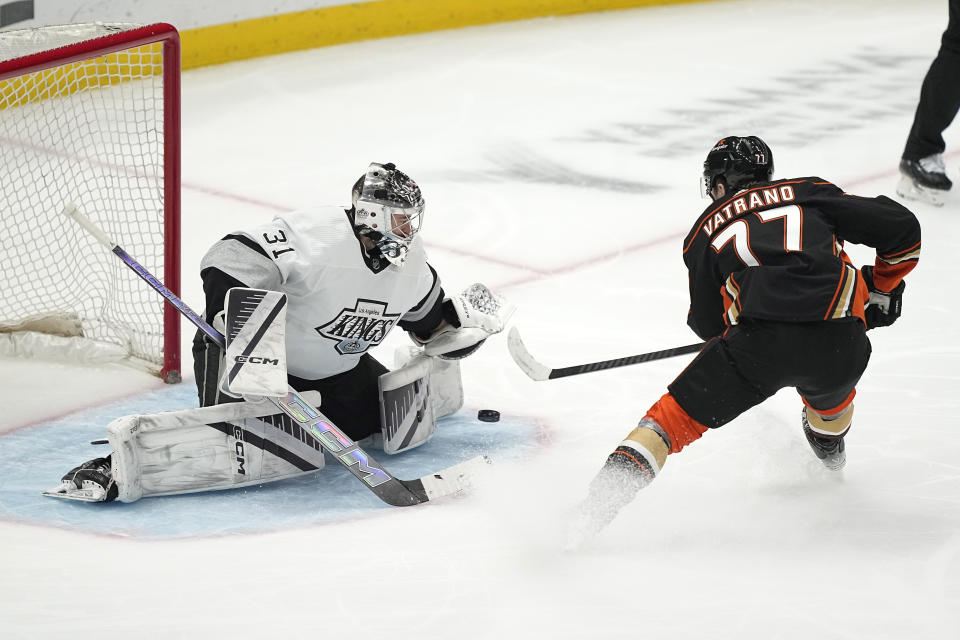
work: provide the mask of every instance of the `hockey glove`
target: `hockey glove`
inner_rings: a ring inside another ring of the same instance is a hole
[[[863,266],[860,271],[870,292],[868,303],[865,307],[865,313],[866,325],[868,330],[878,327],[883,327],[891,325],[900,317],[902,308],[902,298],[906,283],[902,282],[891,292],[881,291],[875,288],[873,276],[873,266]]]
[[[443,302],[445,323],[429,338],[423,339],[412,333],[410,335],[414,342],[424,347],[424,354],[447,359],[460,359],[475,352],[489,336],[501,332],[515,309],[513,305],[481,284],[474,284],[461,293]]]

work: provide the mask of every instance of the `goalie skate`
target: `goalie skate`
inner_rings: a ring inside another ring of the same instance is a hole
[[[85,502],[106,502],[106,492],[102,488],[77,488],[74,483],[65,481],[57,487],[47,491],[43,492],[44,496],[69,500]]]
[[[87,462],[71,470],[61,480],[61,484],[51,490],[43,492],[43,496],[85,502],[108,502],[114,500],[118,494],[118,490],[112,476],[110,456],[106,458],[98,458]]]

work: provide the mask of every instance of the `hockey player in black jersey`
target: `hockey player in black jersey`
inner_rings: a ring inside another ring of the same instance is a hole
[[[723,138],[709,151],[703,168],[703,190],[712,200],[684,240],[683,257],[688,270],[690,301],[688,324],[707,344],[610,456],[592,484],[582,510],[581,535],[596,532],[660,472],[667,458],[712,429],[721,427],[785,387],[795,387],[802,403],[802,429],[815,454],[828,469],[839,470],[845,465],[844,438],[851,425],[856,384],[866,368],[872,350],[865,331],[894,323],[900,315],[905,276],[915,267],[920,253],[920,226],[912,212],[885,196],[870,198],[847,194],[830,182],[816,177],[772,180],[774,165],[770,148],[756,136]],[[843,250],[844,241],[876,248],[875,264],[857,269]]]

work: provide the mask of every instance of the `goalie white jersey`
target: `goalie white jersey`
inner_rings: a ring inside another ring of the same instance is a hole
[[[215,244],[202,259],[201,270],[215,268],[250,287],[284,292],[288,299],[286,333],[289,374],[306,379],[322,379],[352,369],[367,350],[379,344],[400,321],[414,323],[424,318],[437,303],[442,291],[437,273],[427,264],[421,238],[417,235],[412,241],[406,261],[401,267],[394,266],[381,257],[368,255],[354,232],[343,208],[326,206],[293,212],[250,230],[237,232]]]

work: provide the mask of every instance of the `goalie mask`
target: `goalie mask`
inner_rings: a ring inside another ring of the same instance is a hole
[[[354,228],[357,234],[370,238],[384,258],[397,266],[403,265],[411,242],[421,226],[425,203],[420,190],[415,182],[391,163],[385,164],[371,163],[366,173],[354,184],[352,194]]]
[[[701,196],[705,198],[712,197],[711,192],[719,179],[723,179],[730,194],[740,190],[743,186],[755,182],[764,182],[771,179],[774,171],[774,165],[771,150],[765,142],[756,136],[741,137],[731,136],[717,142],[708,154],[704,163],[701,185]]]

